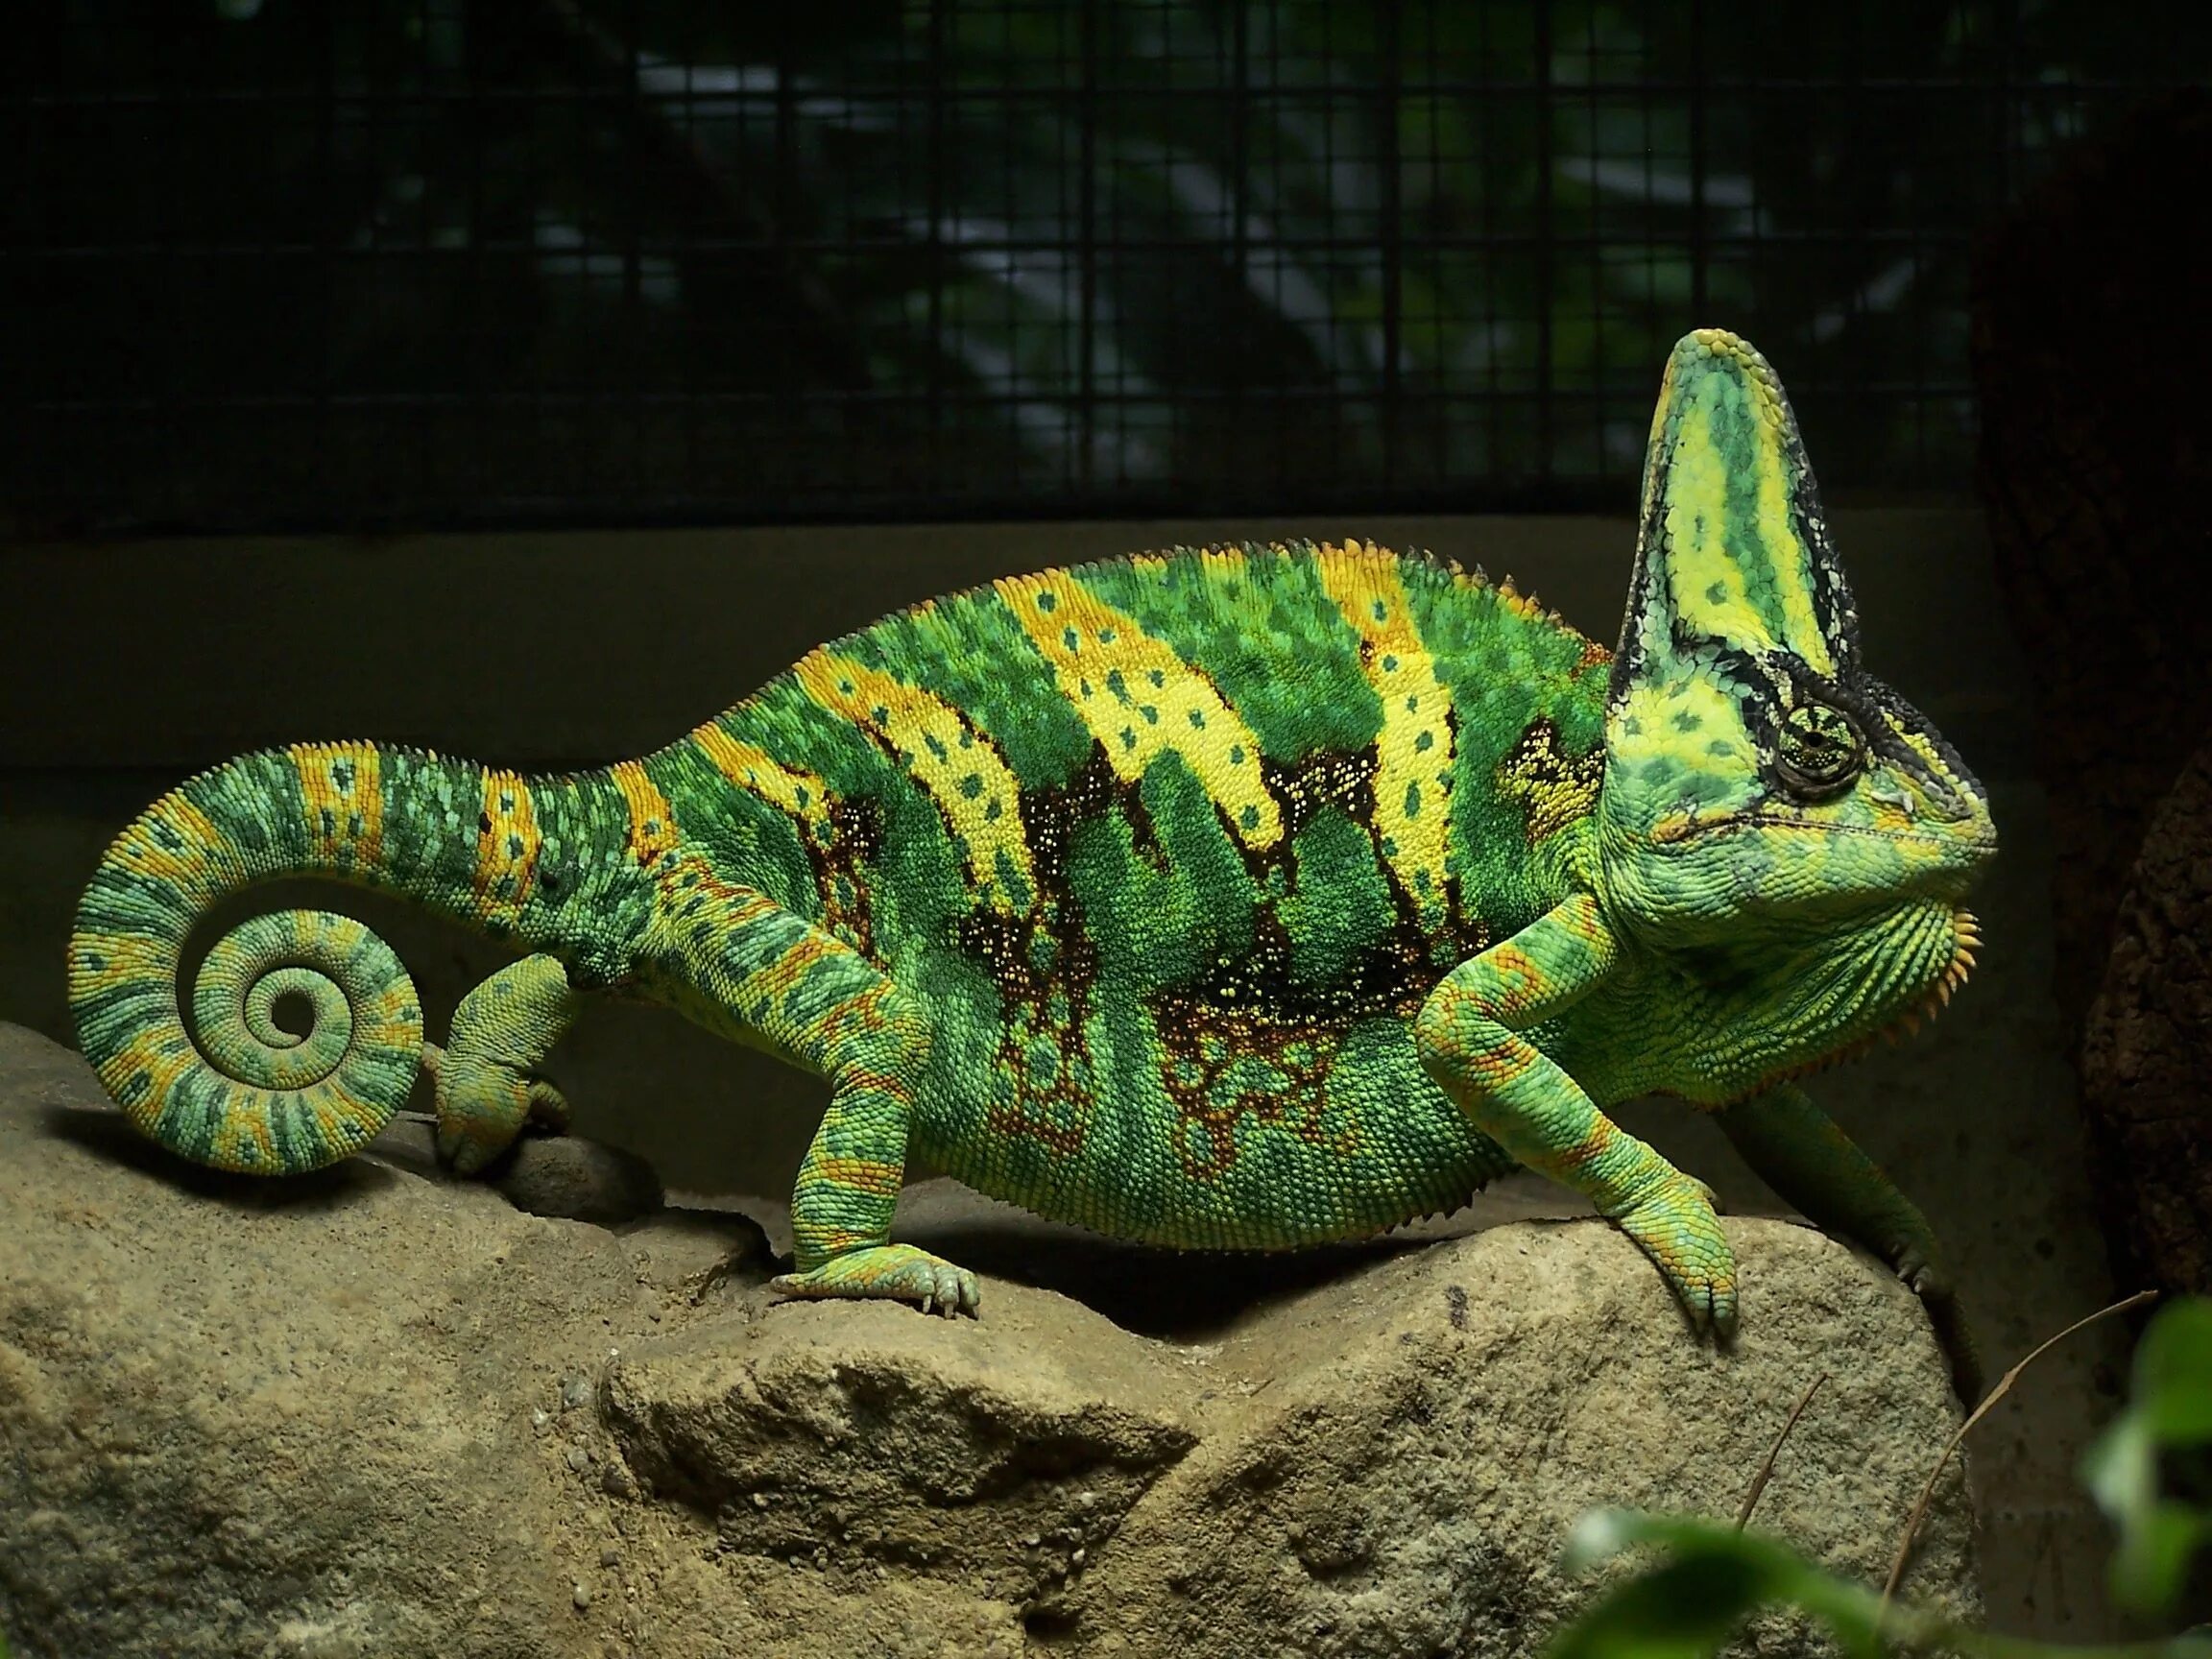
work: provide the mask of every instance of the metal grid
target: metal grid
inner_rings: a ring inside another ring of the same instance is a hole
[[[2056,0],[1796,8],[1685,2],[995,0],[860,8],[717,7],[642,0],[60,0],[12,17],[4,79],[12,182],[0,328],[8,506],[31,531],[936,517],[1042,514],[1626,506],[1665,349],[1687,325],[1716,322],[1750,335],[1783,371],[1830,489],[1959,490],[1968,477],[1965,267],[1970,235],[2068,140],[2156,87],[2203,77],[2187,7]]]

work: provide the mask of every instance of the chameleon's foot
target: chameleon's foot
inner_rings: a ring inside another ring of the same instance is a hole
[[[1891,1264],[1904,1284],[1919,1297],[1951,1370],[1954,1389],[1961,1405],[1970,1411],[1982,1399],[1983,1379],[1977,1346],[1948,1272],[1918,1247],[1908,1245],[1897,1253]]]
[[[461,1174],[475,1174],[511,1145],[526,1123],[555,1133],[567,1131],[572,1111],[563,1093],[549,1081],[496,1062],[455,1055],[449,1048],[434,1060],[425,1059],[435,1081],[437,1112],[436,1143],[439,1157]]]
[[[782,1275],[771,1281],[771,1288],[791,1298],[880,1298],[916,1303],[924,1313],[934,1311],[950,1316],[979,1311],[980,1290],[974,1274],[908,1244],[887,1244],[848,1251],[806,1272]]]
[[[541,953],[508,965],[471,990],[456,1008],[448,1041],[441,1053],[425,1047],[425,1062],[435,1081],[438,1152],[459,1173],[474,1174],[508,1148],[527,1123],[565,1132],[571,1117],[565,1095],[534,1070],[573,1018],[577,999],[561,962]]]
[[[1664,1178],[1649,1185],[1624,1209],[1605,1213],[1633,1239],[1658,1268],[1699,1334],[1711,1331],[1724,1339],[1734,1334],[1738,1321],[1736,1276],[1732,1253],[1719,1223],[1713,1192],[1703,1182],[1671,1169]]]

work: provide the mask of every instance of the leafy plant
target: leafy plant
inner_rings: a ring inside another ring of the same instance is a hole
[[[2168,1638],[2118,1647],[2057,1647],[1993,1635],[1904,1604],[1811,1562],[1780,1540],[1708,1520],[1599,1509],[1582,1518],[1570,1540],[1564,1565],[1582,1573],[1638,1548],[1655,1549],[1663,1558],[1603,1591],[1582,1614],[1553,1635],[1547,1659],[1695,1659],[1717,1652],[1748,1615],[1767,1605],[1793,1605],[1824,1623],[1852,1659],[1876,1659],[1889,1648],[1946,1651],[1990,1659],[2080,1659],[2124,1653],[2145,1659],[2212,1659],[2212,1628],[2201,1626]],[[2130,1403],[2095,1443],[2082,1462],[2085,1484],[2121,1531],[2109,1575],[2115,1603],[2146,1617],[2168,1616],[2178,1602],[2194,1553],[2212,1542],[2212,1510],[2176,1495],[2163,1476],[2171,1459],[2200,1455],[2212,1446],[2212,1301],[2193,1298],[2173,1302],[2152,1319],[2137,1349]]]

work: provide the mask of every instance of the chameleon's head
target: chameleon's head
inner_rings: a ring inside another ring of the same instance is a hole
[[[1831,542],[1791,410],[1774,372],[1751,346],[1721,330],[1701,330],[1680,341],[1669,361],[1648,446],[1637,563],[1609,692],[1604,776],[1597,812],[1607,907],[1628,930],[1670,942],[1722,938],[1764,922],[1840,932],[1910,924],[1915,933],[1944,930],[1963,955],[1974,930],[1957,902],[1996,848],[1985,792],[1926,719],[1860,666],[1854,605]]]

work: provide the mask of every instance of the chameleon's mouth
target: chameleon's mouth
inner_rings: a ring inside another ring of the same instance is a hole
[[[1895,830],[1869,825],[1845,824],[1785,811],[1764,808],[1728,811],[1703,818],[1694,811],[1670,814],[1653,825],[1649,839],[1659,845],[1678,844],[1715,833],[1740,830],[1782,828],[1800,829],[1825,834],[1854,834],[1894,843],[1944,849],[1956,846],[1977,852],[1994,852],[1997,843],[1993,832],[1966,840],[1934,831]]]

